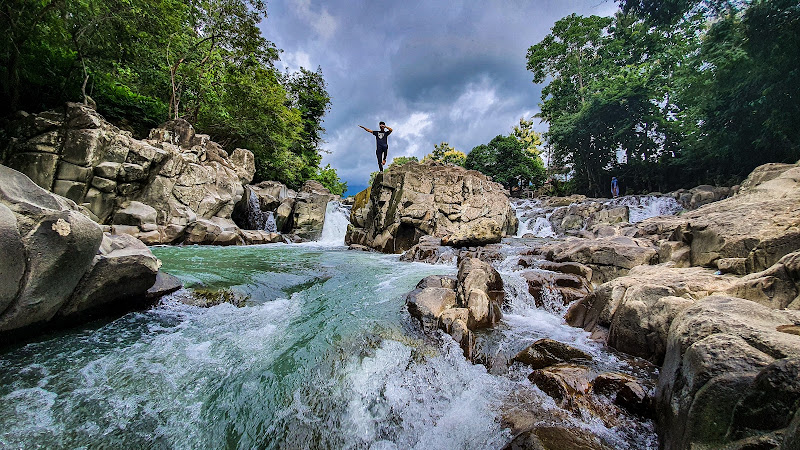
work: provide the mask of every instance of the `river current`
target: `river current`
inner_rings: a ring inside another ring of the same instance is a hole
[[[340,231],[326,230],[325,243],[236,247],[155,247],[151,250],[163,261],[163,269],[179,277],[186,286],[150,309],[48,335],[0,354],[0,448],[272,448],[465,449],[500,448],[511,440],[510,430],[502,428],[501,414],[511,398],[525,391],[524,402],[541,403],[541,411],[558,410],[551,400],[529,384],[522,370],[491,374],[483,365],[470,363],[449,336],[426,337],[405,311],[404,296],[427,274],[456,274],[455,266],[400,262],[398,256],[345,250]],[[490,345],[514,353],[541,337],[551,337],[592,353],[605,371],[625,364],[589,340],[586,333],[563,324],[562,311],[536,308],[521,279],[507,263],[498,265],[513,301]],[[645,422],[621,429],[576,419],[574,424],[620,448],[646,448],[656,446],[651,425]],[[201,292],[222,294],[229,301],[209,307],[190,306],[184,302]]]

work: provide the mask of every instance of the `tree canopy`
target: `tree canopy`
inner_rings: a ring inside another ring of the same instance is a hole
[[[507,188],[526,187],[530,184],[537,187],[543,184],[545,177],[545,170],[544,165],[539,155],[528,150],[520,140],[513,136],[506,136],[498,135],[487,144],[480,145],[473,148],[467,156],[465,163],[465,168],[478,171],[490,177],[495,181],[502,184]]]
[[[466,158],[466,154],[457,150],[448,143],[444,141],[435,145],[433,152],[427,155],[423,158],[423,162],[428,161],[435,161],[444,164],[464,166]]]
[[[611,175],[621,176],[632,191],[669,190],[704,183],[735,183],[759,165],[768,162],[795,162],[800,156],[800,131],[790,123],[800,114],[800,62],[800,7],[795,0],[726,1],[722,0],[621,0],[621,10],[613,18],[568,16],[558,21],[547,36],[528,50],[527,65],[536,83],[545,83],[539,117],[550,125],[545,137],[553,157],[552,165],[570,167],[575,190],[592,195],[603,195]]]
[[[7,116],[20,109],[39,111],[60,106],[67,101],[96,101],[98,111],[115,124],[140,136],[170,118],[183,117],[227,148],[242,147],[252,150],[256,156],[256,180],[272,179],[296,188],[306,180],[316,178],[330,180],[333,188],[339,181],[332,168],[320,169],[323,117],[330,107],[330,99],[321,69],[314,71],[304,69],[292,74],[281,74],[274,66],[281,52],[260,34],[259,23],[267,18],[266,1],[257,0],[6,0],[0,4],[0,31],[6,36],[0,43],[0,116]]]

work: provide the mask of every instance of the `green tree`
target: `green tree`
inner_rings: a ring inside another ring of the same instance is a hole
[[[321,174],[322,118],[331,106],[322,72],[302,70],[295,74],[283,76],[273,66],[280,52],[260,34],[259,24],[266,16],[265,2],[257,0],[6,0],[0,3],[0,30],[8,37],[0,42],[0,116],[11,114],[19,108],[35,111],[61,107],[65,101],[96,101],[98,111],[113,123],[140,136],[172,116],[190,120],[199,132],[208,134],[227,148],[246,147],[256,154],[256,180],[273,179],[297,188],[305,181]]]
[[[528,68],[533,71],[537,82],[545,82],[548,76],[552,79],[544,90],[541,118],[550,124],[546,135],[555,166],[567,166],[573,170],[573,184],[579,191],[592,195],[604,194],[610,174],[625,175],[627,186],[641,190],[660,190],[671,188],[685,179],[674,176],[683,172],[675,169],[683,144],[693,129],[691,120],[686,120],[688,107],[681,100],[687,98],[682,92],[689,83],[682,81],[697,68],[686,64],[687,55],[698,51],[701,20],[693,16],[672,27],[653,27],[635,16],[619,13],[613,18],[582,18],[574,15],[557,22],[552,31],[541,43],[532,47],[528,54]]]
[[[545,182],[545,169],[541,158],[529,152],[515,136],[504,136],[498,135],[487,144],[477,146],[468,154],[465,163],[465,168],[479,171],[508,188],[531,185],[538,188]]]
[[[322,135],[325,131],[322,125],[324,115],[329,111],[331,102],[321,68],[314,72],[302,68],[297,72],[286,76],[285,81],[292,103],[292,107],[299,112],[302,124],[302,129],[299,140],[295,141],[292,151],[303,159],[308,169],[304,171],[303,177],[311,177],[321,161],[320,146],[323,142]]]
[[[445,164],[463,166],[466,159],[466,154],[457,150],[448,143],[444,141],[435,145],[433,152],[427,155],[423,158],[423,162],[430,161],[434,161]]]
[[[335,169],[330,166],[328,163],[324,168],[320,168],[313,178],[323,184],[333,195],[340,195],[347,190],[347,183],[340,180],[340,179]]]
[[[533,129],[533,120],[526,120],[524,117],[520,119],[519,124],[514,126],[512,130],[511,136],[514,136],[533,157],[541,157],[542,147],[544,142],[542,134]]]
[[[695,117],[700,126],[685,158],[686,164],[699,172],[698,176],[710,176],[719,181],[735,182],[743,178],[758,165],[769,162],[796,162],[800,157],[800,128],[796,125],[800,110],[800,60],[797,56],[800,52],[800,9],[796,2],[787,0],[756,1],[741,14],[729,14],[716,20],[705,36],[701,50],[696,59],[704,69],[694,80],[697,88],[689,92],[695,107]]]

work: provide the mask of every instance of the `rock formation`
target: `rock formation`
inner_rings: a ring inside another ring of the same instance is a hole
[[[291,241],[314,241],[320,238],[325,220],[327,204],[338,199],[338,196],[333,195],[320,183],[314,180],[309,180],[304,183],[299,192],[289,189],[283,184],[273,181],[265,181],[255,185],[245,185],[245,197],[237,204],[232,217],[235,223],[245,229],[264,230],[284,234],[278,237],[282,243],[285,238]],[[274,229],[266,230],[268,221]]]
[[[491,181],[479,172],[433,163],[419,164],[412,162],[392,170],[380,173],[376,177],[371,188],[357,196],[351,214],[351,223],[346,234],[346,243],[362,245],[387,253],[401,253],[419,242],[421,236],[433,236],[441,239],[444,244],[458,247],[499,242],[504,235],[516,232],[516,218],[509,204],[506,191],[498,184]]]
[[[0,252],[4,260],[0,270],[0,335],[7,337],[20,330],[41,331],[40,325],[50,322],[71,323],[110,309],[128,310],[147,297],[147,292],[155,283],[160,263],[144,244],[130,236],[105,234],[99,225],[89,218],[86,211],[72,201],[45,191],[23,174],[0,165]]]
[[[521,274],[539,307],[548,307],[543,300],[545,293],[558,292],[566,303],[572,302],[565,318],[569,324],[587,329],[595,340],[606,342],[610,347],[661,366],[657,384],[621,373],[595,373],[588,354],[558,342],[540,339],[517,354],[512,360],[530,367],[530,383],[553,399],[562,413],[598,418],[608,426],[618,426],[612,405],[636,415],[655,416],[662,449],[711,448],[762,448],[795,449],[800,437],[800,164],[770,164],[757,168],[740,187],[727,190],[704,186],[671,194],[689,211],[676,216],[656,217],[628,224],[633,207],[578,198],[539,200],[536,213],[546,211],[554,228],[566,233],[568,237],[546,241],[524,240],[525,247],[516,249]],[[469,320],[466,313],[459,315],[459,295],[431,293],[430,299],[441,299],[429,313],[428,320],[447,330],[464,347],[466,342],[475,348],[467,354],[475,361],[481,360],[481,341],[467,341],[458,326],[448,329],[445,325]],[[508,448],[540,448],[544,443],[541,425],[532,420],[526,407],[518,406],[514,413],[504,416],[516,437]],[[409,259],[438,261],[442,254],[433,238],[427,238],[409,252]],[[506,258],[511,251],[473,250],[471,255],[490,261]],[[524,397],[524,386],[511,397]],[[603,443],[595,442],[587,448],[603,448]],[[481,361],[494,371],[494,361]],[[559,433],[568,434],[568,427],[558,427]],[[462,262],[469,252],[461,251]]]
[[[425,331],[440,329],[449,334],[459,343],[467,358],[472,359],[474,340],[473,331],[490,327],[499,322],[502,316],[501,308],[504,300],[503,283],[499,273],[489,264],[477,258],[463,256],[459,262],[459,270],[456,278],[435,275],[427,277],[418,284],[416,289],[407,295],[406,303],[411,316],[419,320]]]
[[[253,154],[246,150],[236,149],[229,160],[223,150],[207,136],[196,134],[190,124],[180,119],[171,121],[152,131],[147,140],[138,140],[105,121],[91,108],[77,104],[67,104],[65,111],[50,111],[36,115],[25,115],[11,125],[9,134],[14,137],[6,151],[8,165],[28,175],[40,186],[84,206],[98,223],[117,226],[115,233],[131,234],[148,244],[181,242],[186,239],[193,243],[237,243],[238,235],[209,235],[208,230],[228,231],[236,227],[230,220],[230,214],[243,193],[242,182],[250,182],[254,172]]]
[[[783,327],[800,323],[800,312],[771,309],[753,302],[732,297],[714,296],[699,302],[682,311],[671,327],[657,392],[657,414],[663,448],[676,449],[702,447],[715,449],[729,444],[731,448],[758,448],[759,441],[763,448],[778,448],[800,404],[800,335],[782,331]],[[779,445],[763,446],[773,438]]]
[[[580,262],[605,275],[592,277],[599,285],[586,297],[574,303],[565,317],[570,324],[583,327],[616,349],[662,365],[655,401],[662,447],[668,449],[701,448],[790,448],[798,433],[794,420],[800,404],[800,284],[800,165],[770,164],[757,168],[733,197],[711,203],[676,217],[655,217],[634,225],[622,224],[572,239],[542,246],[539,253],[551,260]],[[604,247],[606,241],[624,238],[628,244],[621,247]]]
[[[147,139],[139,140],[110,124],[89,107],[71,102],[61,111],[49,111],[36,115],[22,114],[8,127],[8,135],[12,137],[4,151],[7,165],[24,173],[45,189],[69,199],[86,208],[96,222],[109,226],[114,234],[129,234],[148,244],[178,243],[228,245],[232,244],[282,242],[284,238],[261,227],[249,231],[241,229],[231,218],[234,208],[245,209],[250,195],[243,186],[251,181],[255,172],[254,156],[249,150],[237,148],[230,155],[207,135],[197,134],[189,123],[181,119],[172,120],[151,131]],[[286,221],[290,216],[298,226],[281,227],[305,240],[316,239],[321,231],[320,208],[324,219],[325,205],[315,184],[311,191],[294,195],[291,203],[275,205]]]

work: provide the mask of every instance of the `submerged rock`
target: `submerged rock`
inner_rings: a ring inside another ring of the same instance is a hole
[[[346,237],[346,243],[364,245],[386,253],[401,253],[417,244],[421,237],[429,235],[441,239],[444,244],[458,247],[499,242],[504,235],[515,233],[517,224],[506,193],[502,186],[489,180],[483,174],[458,167],[434,164],[419,164],[412,162],[392,170],[378,173],[368,195],[357,195]]]

